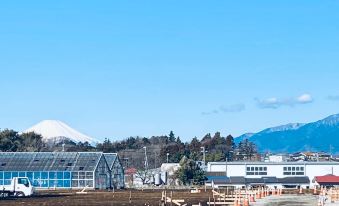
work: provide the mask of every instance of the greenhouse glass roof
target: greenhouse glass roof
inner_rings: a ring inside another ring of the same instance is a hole
[[[104,156],[108,165],[111,170],[112,168],[114,163],[117,157],[117,153],[104,153]]]
[[[0,171],[94,171],[103,154],[102,152],[0,152]]]

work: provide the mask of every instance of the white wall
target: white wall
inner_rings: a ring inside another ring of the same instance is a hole
[[[207,172],[225,172],[225,175],[227,170],[227,177],[228,176],[245,176],[246,174],[246,170],[245,172],[246,167],[243,165],[231,165],[227,164],[227,169],[226,168],[226,164],[224,163],[220,163],[222,164],[208,164]]]
[[[227,164],[227,176],[243,176],[249,178],[259,178],[264,176],[262,175],[246,175],[246,167],[267,167],[267,176],[274,176],[278,178],[298,176],[298,175],[287,175],[283,175],[283,167],[304,167],[304,174],[309,177],[310,181],[310,185],[313,186],[312,180],[313,180],[315,176],[321,176],[331,174],[335,175],[339,176],[339,163],[335,162],[288,162],[276,163],[254,162],[232,162]],[[209,162],[207,168],[207,172],[225,172],[226,175],[226,162]],[[299,175],[300,177],[305,175]]]

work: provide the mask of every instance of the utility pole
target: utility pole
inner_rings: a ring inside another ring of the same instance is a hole
[[[167,155],[167,163],[169,163],[169,153],[165,154]]]
[[[225,160],[226,158],[225,163],[225,171],[226,179],[228,174],[227,168],[228,158],[226,156]]]
[[[330,144],[329,148],[330,146],[330,154],[329,161],[331,161],[332,157],[332,150],[333,148],[331,144]]]
[[[144,150],[145,160],[144,167],[145,165],[145,170],[148,170],[148,165],[147,152],[147,148],[145,145],[143,148]]]
[[[154,168],[155,170],[157,166],[156,162],[157,164],[157,155],[155,151],[154,153]]]
[[[203,154],[203,158],[204,168],[206,165],[206,159],[205,154],[206,150],[205,152],[205,147],[204,146],[200,148],[203,150],[201,151]]]
[[[65,152],[65,145],[64,140],[63,138],[62,148],[62,152]]]

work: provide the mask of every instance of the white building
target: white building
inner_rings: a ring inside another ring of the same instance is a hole
[[[180,168],[180,164],[178,163],[164,163],[162,164],[160,169],[162,173],[166,172],[170,176],[174,175],[175,172]]]
[[[287,156],[285,155],[269,155],[267,161],[268,162],[283,162],[287,160]]]
[[[339,162],[209,162],[207,165],[207,172],[211,177],[214,174],[222,174],[226,177],[243,177],[250,181],[256,179],[261,178],[265,179],[271,177],[277,178],[277,182],[274,186],[282,187],[281,182],[295,178],[297,180],[302,180],[302,184],[298,184],[296,181],[296,186],[301,186],[306,188],[314,186],[313,179],[317,176],[322,176],[330,174],[339,176]],[[302,177],[307,177],[309,180],[309,184],[305,184],[305,183]]]

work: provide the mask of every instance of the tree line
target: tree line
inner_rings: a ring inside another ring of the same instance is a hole
[[[246,139],[236,144],[233,137],[230,135],[223,137],[220,132],[216,132],[213,136],[209,133],[202,137],[200,141],[196,136],[189,142],[183,142],[180,137],[175,135],[172,130],[168,135],[158,136],[153,136],[148,138],[144,137],[130,137],[120,141],[112,141],[107,138],[101,143],[95,145],[91,145],[87,142],[75,143],[67,140],[51,145],[43,141],[41,135],[33,133],[19,133],[13,130],[6,129],[0,131],[0,151],[5,152],[16,152],[59,151],[67,151],[71,152],[86,151],[101,151],[106,152],[119,153],[120,158],[125,167],[132,167],[141,168],[145,166],[145,148],[148,161],[149,168],[157,168],[163,163],[167,161],[171,163],[178,162],[184,157],[194,161],[203,161],[202,147],[205,149],[205,158],[206,162],[215,161],[231,161],[254,160],[260,157],[255,144]]]

